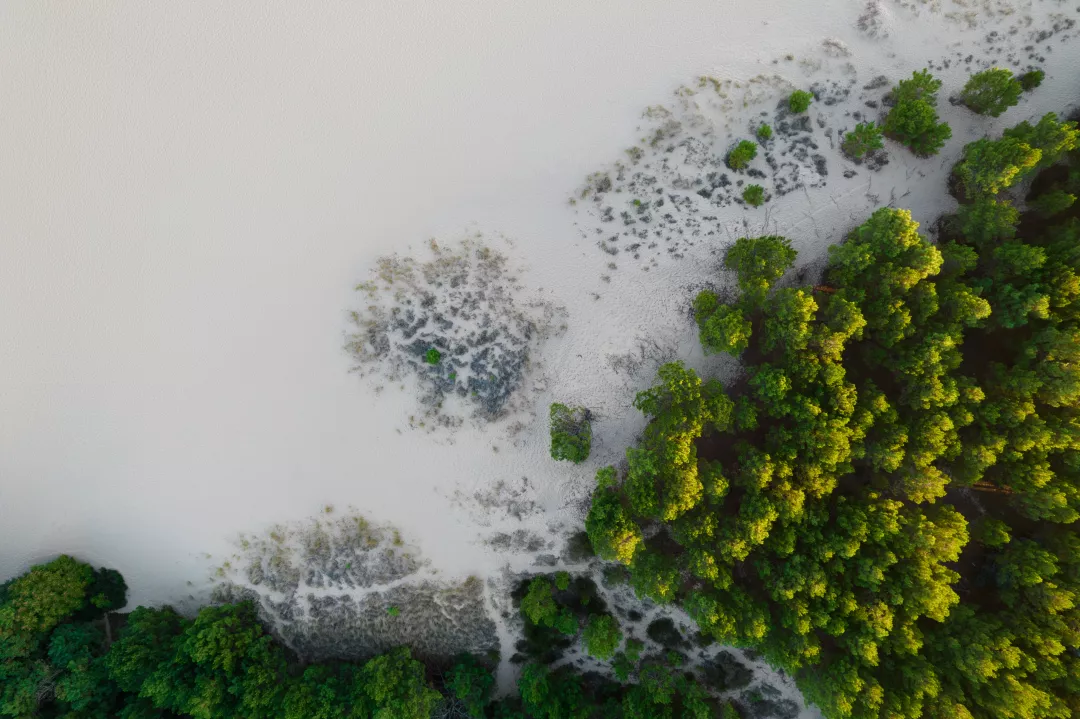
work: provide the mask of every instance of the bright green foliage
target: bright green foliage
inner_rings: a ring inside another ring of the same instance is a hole
[[[752,308],[760,304],[765,298],[770,288],[793,264],[796,254],[788,239],[778,236],[765,236],[756,238],[741,238],[725,252],[724,266],[728,269],[736,272],[740,289],[743,295],[743,304]]]
[[[973,191],[934,245],[921,236],[908,211],[881,208],[834,247],[821,285],[771,291],[781,269],[740,285],[744,295],[730,304],[754,330],[745,332],[744,371],[736,383],[729,421],[720,427],[699,423],[685,455],[694,454],[703,495],[680,513],[661,513],[661,428],[672,422],[663,408],[650,407],[646,441],[628,451],[632,470],[650,481],[609,486],[636,518],[666,525],[631,561],[632,583],[641,596],[680,603],[707,637],[725,644],[754,647],[768,662],[793,674],[805,696],[830,719],[916,719],[927,717],[1042,719],[1076,716],[1080,697],[1080,538],[1070,526],[1080,520],[1080,222],[1070,206],[1045,221],[992,197],[1005,173],[990,161],[1000,146],[966,154]],[[1009,141],[1062,154],[1071,143],[1070,128],[1052,119],[1005,132]],[[669,705],[648,700],[644,688],[623,697],[624,714],[671,716]],[[926,101],[938,88],[925,75],[899,88],[897,101]],[[717,313],[717,297],[706,292],[694,305],[700,319]],[[618,671],[628,676],[635,663],[621,654]],[[1010,163],[1029,172],[1039,160]],[[658,675],[653,682],[663,699],[665,682]],[[692,426],[680,411],[677,426]]]
[[[612,658],[622,641],[623,635],[615,618],[607,614],[590,616],[583,632],[583,641],[586,652],[592,656],[605,661]]]
[[[814,97],[812,93],[801,90],[795,90],[789,97],[788,105],[791,112],[798,114],[807,111]]]
[[[1023,89],[1021,82],[1014,78],[1011,70],[995,67],[972,75],[961,92],[960,98],[968,108],[977,113],[997,118],[1010,107],[1017,105]]]
[[[858,123],[853,131],[847,133],[841,145],[842,152],[855,159],[863,158],[868,152],[883,148],[883,130],[872,122]]]
[[[488,703],[494,684],[494,678],[491,672],[477,661],[475,657],[470,654],[466,654],[456,662],[448,674],[446,682],[447,688],[452,694],[464,704],[470,716],[476,719],[484,719],[484,706]]]
[[[629,565],[633,559],[635,553],[642,545],[642,533],[623,506],[618,494],[600,485],[594,493],[591,507],[586,520],[586,530],[594,550],[599,557]]]
[[[1034,126],[1026,121],[1004,131],[1003,137],[1017,140],[1040,152],[1039,167],[1046,167],[1056,162],[1068,152],[1080,147],[1080,133],[1075,122],[1059,122],[1056,113],[1047,113]]]
[[[694,302],[695,316],[699,327],[702,346],[706,353],[724,352],[733,355],[737,355],[747,348],[749,342],[752,325],[744,316],[742,311],[737,307],[720,303],[714,293],[705,290],[698,295]]]
[[[51,630],[60,622],[81,609],[86,601],[86,591],[92,581],[93,571],[91,567],[77,561],[65,554],[47,564],[34,566],[29,572],[11,583],[6,589],[3,603],[0,607],[0,640],[20,634],[34,634]]]
[[[440,351],[435,348],[429,348],[424,355],[425,362],[432,365],[437,365],[441,360],[442,356]]]
[[[1028,205],[1042,217],[1047,218],[1058,214],[1070,208],[1076,202],[1076,196],[1059,189],[1056,189],[1045,193],[1034,199],[1028,201]]]
[[[550,408],[550,433],[551,441],[550,454],[553,459],[570,461],[577,464],[586,460],[591,450],[591,417],[587,409],[580,407],[571,407],[558,403],[553,403]]]
[[[773,131],[770,125],[762,123],[758,128],[756,132],[756,135],[759,141],[765,142],[772,138],[773,134]]]
[[[938,92],[942,82],[932,77],[927,70],[913,72],[912,78],[900,81],[893,90],[894,105],[885,120],[884,129],[885,134],[907,146],[916,154],[926,156],[936,154],[951,136],[951,128],[945,123],[938,123],[938,116],[935,106]]]
[[[985,138],[969,144],[965,148],[963,158],[954,171],[968,197],[976,198],[982,195],[994,195],[1010,186],[1028,172],[1036,167],[1042,156],[1041,151],[1014,137],[1005,137],[995,141]]]
[[[1040,69],[1035,69],[1022,74],[1018,79],[1021,86],[1024,91],[1030,91],[1040,86],[1045,76],[1045,72]]]
[[[733,170],[741,170],[746,168],[749,164],[757,155],[757,145],[752,141],[746,140],[742,140],[729,152],[726,161],[729,168]]]
[[[743,200],[752,206],[757,207],[764,203],[764,189],[762,186],[755,184],[751,184],[746,187],[742,194]]]
[[[526,595],[521,601],[521,612],[533,623],[540,626],[551,627],[564,634],[575,635],[578,631],[577,621],[568,608],[559,606],[556,602],[554,595],[554,587],[549,579],[545,577],[535,577],[530,584]]]

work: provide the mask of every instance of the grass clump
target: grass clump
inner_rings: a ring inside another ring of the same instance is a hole
[[[733,170],[741,170],[746,168],[749,164],[757,155],[757,145],[752,141],[746,140],[742,140],[729,152],[726,161],[729,168]]]
[[[807,91],[797,90],[790,95],[788,102],[788,106],[791,112],[799,114],[807,111],[811,103],[814,98],[813,94]]]
[[[763,123],[757,128],[756,135],[759,140],[763,142],[771,139],[773,135],[773,131],[770,125]]]

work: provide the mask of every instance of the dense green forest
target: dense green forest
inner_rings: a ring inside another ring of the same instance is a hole
[[[426,719],[433,718],[564,719],[589,717],[739,719],[732,706],[716,701],[694,676],[680,667],[685,657],[675,651],[666,656],[641,656],[642,643],[631,640],[619,658],[623,682],[632,671],[637,681],[623,684],[567,667],[552,670],[547,666],[579,637],[584,650],[606,660],[624,639],[616,619],[607,612],[590,579],[561,573],[524,580],[515,596],[527,629],[514,661],[523,664],[516,697],[492,700],[494,656],[420,660],[403,646],[363,662],[303,663],[264,629],[251,602],[204,607],[193,620],[167,608],[138,608],[126,615],[108,613],[126,602],[126,584],[116,571],[96,569],[64,555],[0,586],[0,716],[19,718],[119,719]]]
[[[650,421],[639,444],[627,451],[625,469],[601,469],[586,526],[598,555],[627,565],[638,595],[682,605],[703,631],[722,643],[760,650],[770,663],[793,674],[805,696],[830,719],[932,717],[1000,719],[1080,716],[1080,536],[1074,528],[1080,509],[1080,231],[1075,195],[1080,191],[1077,128],[1051,114],[967,146],[950,184],[961,204],[956,214],[941,220],[936,244],[924,238],[906,210],[882,207],[830,251],[824,275],[815,285],[800,287],[781,281],[796,258],[788,239],[776,236],[739,239],[723,259],[738,281],[737,296],[703,291],[693,303],[703,348],[740,357],[743,373],[726,387],[675,362],[661,367],[657,386],[636,396],[635,405]],[[1023,213],[1004,195],[1026,183]]]

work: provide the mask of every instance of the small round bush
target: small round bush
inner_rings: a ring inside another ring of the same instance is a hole
[[[812,93],[801,90],[795,90],[789,98],[788,104],[790,111],[797,114],[802,113],[807,111],[813,99]]]
[[[1045,76],[1045,72],[1039,68],[1025,73],[1018,78],[1021,88],[1025,91],[1030,91],[1040,86]]]
[[[748,140],[743,140],[738,143],[729,153],[727,157],[727,166],[733,170],[741,170],[747,167],[752,160],[756,157],[757,151],[757,144]]]
[[[616,620],[612,615],[590,615],[583,634],[583,640],[586,652],[592,656],[605,661],[610,659],[615,653],[622,641],[623,635]]]
[[[876,126],[874,122],[857,124],[853,131],[846,134],[842,144],[842,149],[846,154],[855,159],[861,159],[866,153],[883,147],[883,136],[882,129]]]
[[[764,189],[762,186],[755,184],[751,184],[746,187],[743,192],[742,195],[743,200],[754,207],[758,207],[764,203]]]
[[[772,128],[767,124],[763,123],[758,128],[756,132],[757,138],[762,141],[766,141],[772,138],[773,134]]]
[[[441,353],[435,348],[431,348],[425,353],[424,357],[425,361],[429,364],[434,365],[438,364],[441,360]]]

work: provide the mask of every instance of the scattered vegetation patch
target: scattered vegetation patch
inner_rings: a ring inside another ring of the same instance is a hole
[[[557,461],[568,461],[578,464],[585,461],[589,456],[591,448],[591,413],[584,407],[571,407],[558,403],[553,403],[550,408],[550,456]]]
[[[851,132],[846,133],[841,148],[844,153],[853,159],[859,160],[870,152],[883,148],[883,130],[872,122],[859,123]]]
[[[564,311],[552,303],[528,298],[506,256],[477,236],[464,239],[456,246],[429,245],[432,257],[427,261],[395,255],[378,259],[372,278],[356,287],[364,298],[364,308],[349,314],[355,329],[345,346],[356,362],[355,371],[383,382],[400,383],[409,375],[417,381],[423,414],[412,420],[413,425],[429,429],[457,427],[469,415],[484,421],[495,421],[518,409],[527,371],[537,366],[533,353],[546,337],[564,330]]]

